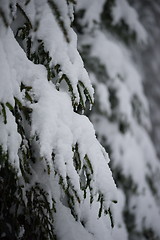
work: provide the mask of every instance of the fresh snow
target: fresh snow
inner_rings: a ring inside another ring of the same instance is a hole
[[[57,211],[53,214],[56,234],[58,238],[63,240],[82,239],[88,240],[95,239],[104,239],[107,235],[111,240],[111,224],[109,216],[102,213],[104,220],[98,217],[100,205],[97,200],[100,193],[104,200],[103,205],[104,211],[111,207],[117,199],[117,190],[108,165],[109,161],[108,155],[96,138],[93,126],[87,117],[74,112],[70,95],[63,88],[58,91],[52,81],[48,81],[46,68],[40,64],[35,64],[28,59],[25,52],[25,46],[16,40],[11,27],[6,27],[0,18],[0,52],[1,64],[0,69],[1,73],[0,90],[1,113],[4,105],[6,116],[6,124],[3,114],[0,115],[0,143],[4,152],[8,152],[10,164],[17,170],[20,182],[24,184],[23,193],[24,201],[27,205],[26,191],[37,183],[48,193],[47,199],[52,207],[52,197],[55,201]],[[66,23],[70,39],[69,43],[66,42],[62,31],[47,2],[34,0],[36,1],[30,1],[26,8],[22,1],[18,1],[22,8],[26,12],[34,28],[35,21],[39,21],[39,26],[37,31],[33,31],[30,36],[34,42],[37,38],[43,40],[45,48],[53,58],[51,63],[53,67],[57,64],[61,65],[61,74],[66,74],[70,80],[75,96],[79,104],[79,93],[77,89],[78,80],[81,80],[88,91],[93,101],[93,90],[87,73],[83,65],[83,62],[77,50],[77,40],[76,35],[70,25],[69,19]],[[29,183],[25,183],[20,167],[20,162],[23,158],[21,151],[25,151],[28,143],[27,138],[32,143],[33,154],[37,162],[31,165],[32,176]],[[24,106],[31,109],[30,118],[29,123],[22,114],[22,122],[26,139],[21,136],[17,130],[17,124],[14,116],[6,104],[9,103],[11,107],[15,108],[15,98]],[[64,187],[66,188],[69,180],[73,190],[70,189],[72,195],[76,192],[79,203],[74,196],[75,205],[74,209],[79,220],[75,220],[67,203],[65,192],[59,183],[60,176],[63,180]],[[91,177],[91,189],[87,189],[87,196],[84,200],[84,193],[81,188],[82,177],[85,184],[86,178],[83,168],[84,164]],[[75,169],[73,158],[74,153],[73,148],[77,143],[81,164],[79,172]],[[20,90],[21,83],[30,88],[29,94],[31,95],[32,101],[27,100],[25,94],[25,90]],[[62,6],[63,14],[69,17],[66,12],[67,5],[61,2]],[[16,33],[16,24],[12,23],[13,29]],[[86,222],[85,227],[80,223],[84,219]],[[90,205],[90,197],[93,196],[93,203]],[[86,155],[90,164],[86,162]]]

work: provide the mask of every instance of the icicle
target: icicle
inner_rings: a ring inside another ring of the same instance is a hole
[[[89,109],[91,112],[93,105],[91,102],[90,105]]]
[[[82,115],[84,115],[84,109],[82,109]]]

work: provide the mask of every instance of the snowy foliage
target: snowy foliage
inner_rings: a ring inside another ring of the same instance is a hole
[[[20,1],[5,0],[0,2],[0,93],[0,196],[0,236],[9,239],[63,239],[67,240],[78,239],[106,239],[106,235],[111,240],[111,228],[114,224],[114,217],[112,213],[112,208],[116,201],[116,187],[110,170],[108,166],[109,159],[107,154],[96,138],[94,129],[88,118],[78,113],[77,111],[85,109],[86,103],[93,104],[93,90],[89,78],[77,49],[77,42],[76,35],[70,25],[73,20],[73,1],[36,0]]]
[[[94,240],[160,239],[160,233],[159,224],[160,220],[159,187],[160,165],[149,135],[151,127],[148,105],[143,89],[141,77],[133,61],[129,47],[136,42],[140,45],[144,45],[148,38],[146,31],[140,22],[136,10],[125,0],[78,0],[76,6],[74,0],[0,0],[0,196],[0,239],[23,239]],[[119,191],[117,191],[108,163],[110,165]],[[72,27],[73,25],[78,34],[78,52],[77,47],[77,36]],[[95,89],[95,104],[93,96],[94,92],[92,83]],[[96,135],[104,147],[96,140]],[[76,7],[76,14],[74,19],[74,7]],[[84,111],[90,119],[83,115]]]

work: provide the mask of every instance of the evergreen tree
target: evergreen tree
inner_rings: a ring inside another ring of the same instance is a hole
[[[98,1],[94,0],[82,0],[78,2],[76,13],[75,28],[79,33],[78,37],[79,41],[79,49],[95,89],[95,105],[92,112],[88,114],[95,127],[98,138],[109,154],[111,161],[111,166],[116,183],[119,189],[118,200],[120,205],[117,212],[116,225],[119,227],[113,231],[114,239],[141,239],[160,239],[160,231],[159,226],[160,218],[159,195],[159,182],[160,164],[155,151],[153,144],[150,139],[149,133],[151,129],[148,104],[143,91],[142,78],[133,61],[131,55],[134,44],[145,45],[147,38],[147,33],[139,20],[138,15],[134,8],[130,6],[126,0],[104,0]]]
[[[113,207],[116,201],[116,189],[111,172],[108,166],[109,158],[103,147],[97,141],[93,127],[88,118],[82,115],[81,111],[93,103],[93,90],[89,78],[77,49],[76,35],[71,26],[73,19],[73,0],[0,0],[0,239],[24,239],[28,240],[49,239],[71,240],[112,239],[110,230],[114,225]]]

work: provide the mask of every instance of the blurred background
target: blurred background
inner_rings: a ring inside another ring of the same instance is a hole
[[[160,136],[160,44],[160,1],[138,0],[131,1],[123,0],[86,0],[77,1],[74,29],[78,35],[78,48],[90,77],[95,90],[95,103],[92,111],[86,112],[93,124],[96,130],[96,134],[99,140],[105,148],[109,155],[111,160],[110,165],[115,180],[119,190],[118,194],[119,198],[118,207],[116,211],[117,224],[118,228],[113,233],[115,239],[130,239],[134,240],[143,239],[152,239],[156,240],[160,239],[160,231],[159,227],[160,213],[160,160],[160,148],[159,144]]]
[[[142,71],[144,86],[146,95],[148,99],[150,108],[150,114],[152,123],[152,127],[151,136],[154,142],[158,156],[160,157],[160,149],[159,145],[160,137],[160,119],[159,115],[160,97],[160,55],[159,57],[160,49],[160,1],[154,1],[144,0],[142,1],[132,1],[133,5],[136,9],[139,15],[139,18],[146,30],[148,35],[147,45],[143,48],[138,48],[136,59],[139,63]],[[134,55],[134,50],[133,53]]]

